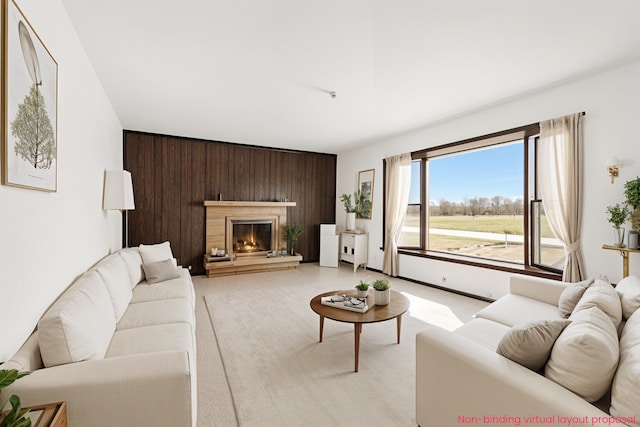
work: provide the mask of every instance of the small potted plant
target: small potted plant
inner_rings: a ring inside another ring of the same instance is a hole
[[[624,227],[621,226],[623,225],[629,215],[629,209],[626,204],[622,204],[616,203],[615,205],[611,205],[607,206],[608,222],[612,224],[614,229],[614,246],[622,247],[624,239]]]
[[[369,284],[361,280],[359,284],[354,287],[357,289],[357,297],[360,298],[366,298],[368,293]]]
[[[341,199],[340,199],[344,206],[345,210],[347,214],[346,223],[346,230],[350,231],[355,230],[356,207],[353,203],[350,194],[342,194]]]
[[[624,191],[626,198],[626,202],[631,210],[629,218],[631,225],[631,229],[629,232],[629,237],[628,244],[629,248],[634,249],[638,248],[639,241],[638,236],[640,232],[640,177],[635,178],[635,179],[627,181],[624,185]]]
[[[374,296],[375,294],[375,305],[388,305],[390,301],[390,288],[389,283],[387,279],[376,279],[372,284],[375,291]]]
[[[30,411],[27,409],[22,409],[19,397],[16,395],[11,395],[8,401],[11,405],[11,409],[5,416],[0,414],[0,427],[11,427],[16,426],[23,427],[27,427],[31,426],[31,420],[25,416]],[[0,372],[0,390],[10,385],[20,378],[30,374],[30,372],[20,372],[14,369],[7,370],[3,368]],[[2,402],[2,406],[0,406],[0,412],[3,410],[7,403],[8,402]]]
[[[284,237],[288,244],[290,251],[290,255],[295,255],[294,246],[297,241],[299,237],[304,231],[304,226],[301,224],[295,225],[291,224],[284,224]]]

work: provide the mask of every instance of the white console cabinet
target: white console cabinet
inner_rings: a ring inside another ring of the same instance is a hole
[[[349,232],[341,232],[340,256],[340,260],[352,263],[355,271],[361,264],[366,270],[366,265],[368,261],[367,250],[368,246],[367,239],[367,234],[357,234]]]

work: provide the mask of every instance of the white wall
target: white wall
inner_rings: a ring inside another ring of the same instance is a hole
[[[2,307],[0,311],[0,362],[10,357],[32,331],[43,312],[78,275],[111,251],[120,248],[121,217],[118,212],[106,212],[101,209],[104,170],[122,168],[122,128],[101,86],[60,1],[19,0],[19,6],[58,64],[58,192],[49,193],[0,185],[0,299]]]
[[[610,243],[612,239],[611,225],[606,221],[606,205],[624,201],[623,186],[626,181],[640,175],[640,142],[635,126],[640,117],[640,61],[524,96],[465,115],[338,155],[337,194],[350,193],[356,190],[358,170],[376,168],[372,220],[357,220],[357,227],[366,229],[369,234],[369,266],[382,270],[383,255],[379,249],[382,244],[382,159],[389,156],[453,142],[585,110],[584,131],[585,177],[584,214],[582,228],[582,245],[588,276],[605,275],[615,283],[622,278],[622,259],[616,252],[601,249],[603,243]],[[446,286],[477,295],[499,297],[505,293],[509,274],[485,269],[420,258],[401,256],[399,275],[440,285],[440,277],[447,276]],[[620,176],[612,186],[604,164],[613,155],[623,159],[625,166],[620,169]],[[631,274],[640,275],[640,255],[630,254]],[[337,224],[344,225],[345,213],[338,201],[336,216]]]

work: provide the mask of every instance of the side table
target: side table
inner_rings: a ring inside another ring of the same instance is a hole
[[[58,402],[27,407],[22,408],[31,410],[28,415],[31,417],[32,421],[31,427],[67,427],[67,415],[66,402]],[[8,411],[4,411],[0,416],[0,421],[4,419]]]
[[[623,259],[623,279],[629,275],[629,253],[640,253],[640,249],[633,249],[603,244],[602,249],[618,251]]]

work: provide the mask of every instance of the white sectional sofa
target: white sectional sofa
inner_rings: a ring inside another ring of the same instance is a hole
[[[633,276],[625,278],[615,287],[599,280],[571,284],[517,275],[511,278],[509,293],[476,314],[473,320],[452,332],[431,325],[416,336],[416,419],[420,426],[492,425],[611,426],[640,426],[640,299],[640,279]]]
[[[197,407],[195,332],[195,295],[189,271],[177,266],[168,242],[156,245],[142,245],[138,248],[123,249],[106,257],[76,280],[43,315],[36,330],[12,359],[4,364],[0,368],[33,371],[3,391],[1,398],[6,399],[11,393],[20,396],[23,406],[66,401],[69,427],[130,426],[196,426]]]

